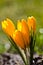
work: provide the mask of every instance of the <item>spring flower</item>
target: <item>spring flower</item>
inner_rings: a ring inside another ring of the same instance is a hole
[[[17,30],[14,31],[16,32],[14,32],[12,37],[16,44],[23,49],[25,49],[25,46],[23,37],[22,32],[21,32]]]
[[[35,32],[36,28],[36,21],[34,17],[32,16],[30,17],[28,17],[27,22],[30,32],[32,28],[33,32]]]
[[[17,29],[22,32],[24,39],[26,48],[29,44],[30,40],[29,35],[30,37],[30,35],[28,26],[25,20],[23,18],[20,23],[20,21],[18,21],[17,25]]]
[[[6,20],[2,21],[2,28],[7,35],[12,36],[12,34],[15,30],[15,27],[11,20],[7,18]]]

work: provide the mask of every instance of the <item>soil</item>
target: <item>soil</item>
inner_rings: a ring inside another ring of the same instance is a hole
[[[15,54],[5,53],[4,54],[0,54],[0,65],[25,65],[23,61],[22,60],[22,59],[19,54]],[[43,65],[43,56],[38,56],[34,55],[33,62],[33,64],[31,65]]]

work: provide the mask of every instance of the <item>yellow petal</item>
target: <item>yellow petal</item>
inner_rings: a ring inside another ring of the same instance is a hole
[[[20,23],[20,20],[17,25],[18,30],[22,32],[23,34],[23,35],[25,42],[25,46],[27,47],[29,43],[30,40],[29,39],[30,34],[29,33],[29,29],[27,24],[25,20],[23,18]],[[21,27],[21,28],[20,29],[20,27]]]
[[[16,30],[14,31],[16,32],[14,32],[12,37],[14,41],[15,41],[17,45],[23,49],[25,49],[25,46],[22,33],[20,31]]]
[[[4,20],[4,24],[7,26],[8,26],[8,22],[7,24],[6,20]]]
[[[2,27],[5,33],[8,35],[12,36],[13,32],[15,31],[15,27],[11,20],[9,19],[5,20],[2,22]]]
[[[32,28],[33,32],[35,32],[36,28],[36,21],[34,17],[32,16],[30,17],[28,17],[27,22],[30,32]]]
[[[6,24],[5,26],[4,22],[2,22],[2,28],[5,29],[6,29]]]
[[[17,24],[17,28],[20,32],[22,28],[22,25],[20,21],[21,20],[18,20]]]

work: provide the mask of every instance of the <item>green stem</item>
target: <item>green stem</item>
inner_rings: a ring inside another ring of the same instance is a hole
[[[33,63],[33,56],[34,52],[35,40],[35,36],[33,32],[33,36],[31,36],[30,48],[30,65],[34,64]]]
[[[27,65],[29,65],[29,61],[28,54],[28,48],[26,48],[25,52],[27,60]]]
[[[34,64],[33,63],[33,37],[31,36],[30,48],[30,65]]]
[[[21,49],[20,50],[20,46],[19,48],[11,37],[10,38],[8,37],[9,40],[12,44],[17,50],[22,58],[25,64],[26,65],[27,65],[27,60],[25,55]]]

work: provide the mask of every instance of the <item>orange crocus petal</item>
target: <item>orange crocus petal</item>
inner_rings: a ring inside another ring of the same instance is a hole
[[[12,36],[12,34],[15,30],[15,29],[14,25],[10,19],[7,19],[3,21],[2,24],[2,28],[4,31],[6,33],[11,36]]]
[[[14,31],[16,32],[14,32],[12,37],[16,44],[23,49],[25,49],[24,40],[23,41],[23,36],[21,32],[17,30]]]
[[[28,17],[27,22],[30,32],[31,30],[32,29],[35,33],[36,27],[36,21],[34,17],[32,16],[30,17]]]
[[[27,47],[29,43],[29,29],[27,24],[25,20],[23,19],[22,18],[21,23],[19,20],[17,26],[18,30],[22,32],[23,34],[24,39],[25,43],[26,48]]]

